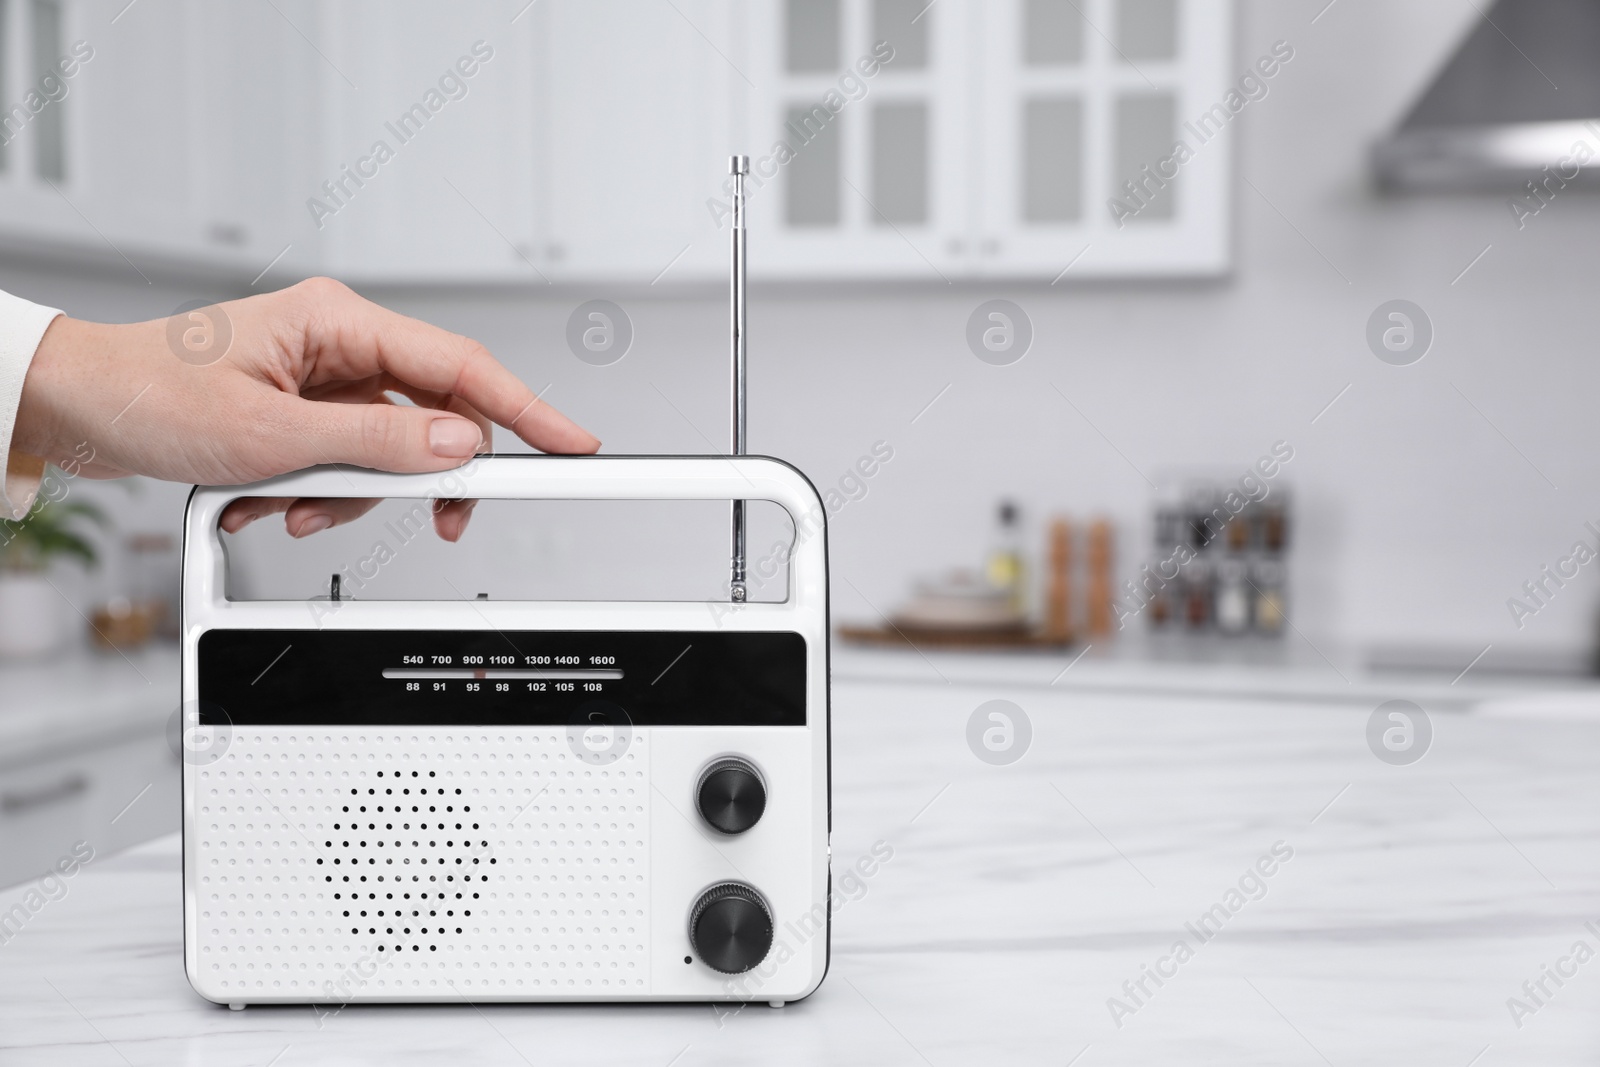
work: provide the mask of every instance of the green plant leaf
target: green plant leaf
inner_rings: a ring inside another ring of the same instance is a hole
[[[99,563],[95,547],[74,528],[86,522],[107,530],[112,525],[109,516],[93,502],[79,500],[54,502],[40,499],[21,520],[0,520],[0,565],[8,569],[41,570],[55,557],[74,557],[92,569]]]

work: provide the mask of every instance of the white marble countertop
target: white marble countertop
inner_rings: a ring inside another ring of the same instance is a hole
[[[1364,738],[1371,702],[1222,696],[1169,697],[956,679],[927,683],[840,678],[835,688],[835,870],[883,840],[895,853],[836,916],[831,973],[815,996],[782,1009],[693,1006],[520,1006],[358,1007],[323,1016],[310,1007],[225,1010],[199,1000],[182,974],[178,842],[174,837],[92,863],[0,948],[0,1062],[11,1064],[544,1064],[1069,1064],[1541,1064],[1593,1063],[1600,1052],[1600,961],[1561,964],[1579,940],[1600,951],[1600,703],[1588,690],[1495,701],[1476,711],[1433,709],[1433,746],[1420,763],[1394,767],[1375,758]],[[976,706],[995,697],[1016,701],[1033,723],[1032,747],[1017,764],[990,767],[967,749],[966,724]],[[1274,847],[1291,853],[1208,941],[1188,929]],[[1534,1003],[1522,987],[1548,965],[1577,971]],[[1149,965],[1172,974],[1134,998],[1124,990]],[[1179,938],[1191,945],[1192,959],[1162,963]],[[1506,1003],[1515,996],[1531,1008],[1516,1021]],[[1114,1020],[1109,997],[1131,1008]]]
[[[1488,699],[1522,698],[1530,695],[1582,691],[1600,695],[1600,678],[1543,673],[1499,673],[1467,656],[1450,670],[1372,670],[1353,649],[1328,646],[1321,650],[1300,640],[1266,641],[1234,639],[1158,642],[1135,634],[1058,651],[998,652],[991,650],[964,652],[871,648],[836,640],[833,645],[833,674],[836,679],[986,685],[1001,683],[1082,693],[1099,692],[1179,697],[1194,695],[1276,701],[1322,700],[1368,704],[1394,698],[1409,698],[1435,708],[1464,709]]]

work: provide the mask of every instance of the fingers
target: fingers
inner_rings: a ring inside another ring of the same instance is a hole
[[[453,397],[447,405],[447,409],[470,419],[479,427],[481,438],[479,448],[480,452],[492,452],[493,432],[493,424],[487,417],[460,398]]]
[[[236,533],[255,520],[272,514],[285,513],[285,528],[292,537],[301,538],[355,520],[381,503],[381,498],[279,498],[247,497],[233,501],[224,509],[220,522],[221,528],[227,533]]]
[[[298,393],[305,399],[343,403],[384,403],[393,401],[385,394],[395,386],[388,374],[379,374],[355,381],[331,381],[316,385],[303,386]],[[426,404],[430,407],[442,406],[437,404]]]
[[[264,516],[283,512],[293,503],[293,498],[243,497],[232,501],[224,508],[219,521],[220,528],[226,533],[236,533],[252,522]]]
[[[303,390],[301,397],[312,400],[352,404],[361,403],[394,404],[389,392],[400,393],[421,408],[449,411],[469,419],[479,427],[481,434],[478,452],[492,451],[493,422],[461,398],[416,388],[385,373],[354,382],[332,382]]]
[[[281,462],[286,470],[328,463],[345,463],[371,469],[401,472],[433,472],[454,469],[475,454],[484,444],[483,431],[475,421],[458,413],[383,403],[348,404],[311,401],[282,394],[272,402],[272,417],[280,423],[273,435],[282,450]]]
[[[285,528],[294,538],[302,538],[332,527],[353,521],[365,514],[382,502],[380,498],[302,498],[293,502],[285,511]]]
[[[291,536],[301,538],[353,521],[370,511],[383,501],[379,498],[287,498],[244,497],[233,501],[224,509],[219,525],[227,533],[237,533],[256,519],[279,513],[285,514],[285,527]],[[439,538],[454,543],[462,536],[477,504],[476,500],[441,500],[434,505],[433,524]]]
[[[293,288],[313,306],[305,344],[312,364],[308,386],[331,380],[359,380],[384,370],[412,387],[458,397],[496,423],[509,428],[530,445],[545,452],[586,453],[597,451],[600,441],[541,400],[477,342],[393,312],[360,298],[340,284],[317,278]]]
[[[434,514],[434,528],[439,537],[448,542],[456,542],[463,534],[477,504],[477,500],[440,500],[436,505],[437,509]]]
[[[483,414],[462,398],[425,390],[385,374],[383,386],[386,390],[392,390],[408,398],[419,407],[450,411],[471,419],[482,431],[483,437],[479,452],[491,451],[494,424]]]

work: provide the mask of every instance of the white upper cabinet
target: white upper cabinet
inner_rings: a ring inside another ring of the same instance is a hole
[[[538,164],[535,185],[529,192],[542,236],[540,268],[555,282],[664,284],[718,277],[727,269],[727,229],[712,201],[719,196],[733,146],[729,125],[730,102],[744,75],[735,64],[729,0],[681,0],[641,3],[636,0],[542,0],[528,12],[535,39],[536,114],[531,133]]]
[[[762,255],[752,255],[752,271],[778,276],[930,279],[984,276],[1057,280],[1069,266],[1074,277],[1224,273],[1229,263],[1231,137],[1206,144],[1182,125],[1222,102],[1229,90],[1231,0],[872,0],[765,0],[750,7],[748,45],[754,70],[746,140],[765,155],[786,158],[751,207]]]
[[[117,18],[117,7],[106,1],[4,0],[0,5],[0,108],[4,108],[3,201],[0,218],[12,243],[40,242],[132,265],[149,252],[188,256],[200,246],[191,212],[199,187],[186,162],[194,130],[189,103],[197,97],[191,69],[177,60],[192,42],[187,5],[171,2]]]
[[[727,271],[729,153],[750,154],[751,273],[768,279],[878,279],[942,284],[963,279],[1216,275],[1230,268],[1232,121],[1244,105],[1230,53],[1232,0],[469,0],[367,0],[219,3],[195,0],[0,0],[0,93],[6,126],[0,153],[0,239],[90,250],[114,265],[177,260],[253,278],[274,263],[278,279],[322,271],[356,282],[607,286],[720,281]]]
[[[535,63],[531,13],[509,4],[447,4],[409,0],[403,3],[354,0],[320,8],[322,134],[317,175],[298,199],[324,245],[323,270],[358,281],[543,281],[546,264],[535,222],[533,139]]]
[[[308,194],[319,197],[318,220],[327,243],[326,269],[350,280],[632,284],[705,279],[724,269],[724,242],[708,204],[727,169],[729,84],[739,76],[729,62],[729,1],[700,0],[642,4],[635,0],[541,0],[537,3],[455,4],[353,0],[326,10],[323,26],[330,62],[322,77],[329,121],[322,145],[326,174]]]
[[[318,256],[299,208],[315,151],[315,55],[289,19],[315,25],[309,0],[284,0],[274,5],[220,5],[184,0],[129,4],[127,0],[0,0],[0,97],[11,115],[0,170],[0,226],[10,242],[87,254],[133,273],[160,266],[225,267],[237,275],[257,273],[276,258],[283,268],[307,268]]]
[[[751,269],[756,275],[820,278],[855,276],[947,281],[971,270],[972,184],[968,132],[972,124],[970,68],[963,3],[954,0],[765,0],[747,6],[745,34],[750,68],[743,127],[752,165],[750,224],[753,229]]]
[[[977,186],[980,270],[986,274],[1058,278],[1070,265],[1070,277],[1217,274],[1229,269],[1230,196],[1233,138],[1227,135],[1232,23],[1230,0],[993,0],[970,8],[970,37],[981,54],[981,101],[971,147],[982,164]],[[1222,104],[1227,118],[1220,120],[1209,109]]]
[[[188,207],[188,223],[207,254],[226,258],[254,278],[272,264],[276,273],[293,276],[316,272],[322,259],[321,239],[304,203],[321,178],[317,89],[326,64],[305,38],[318,30],[316,0],[276,0],[272,3],[218,4],[192,1],[190,78],[198,91],[185,105],[192,132],[187,139],[188,152],[179,154],[198,194]],[[141,9],[135,6],[122,21],[131,21]]]

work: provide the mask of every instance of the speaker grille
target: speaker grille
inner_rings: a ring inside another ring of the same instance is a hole
[[[320,997],[339,1001],[367,997],[525,992],[549,995],[641,994],[649,991],[648,856],[650,791],[646,731],[636,731],[614,763],[581,759],[561,730],[290,730],[239,728],[220,761],[186,770],[195,777],[193,831],[185,846],[197,889],[197,960],[202,976],[226,995]]]

